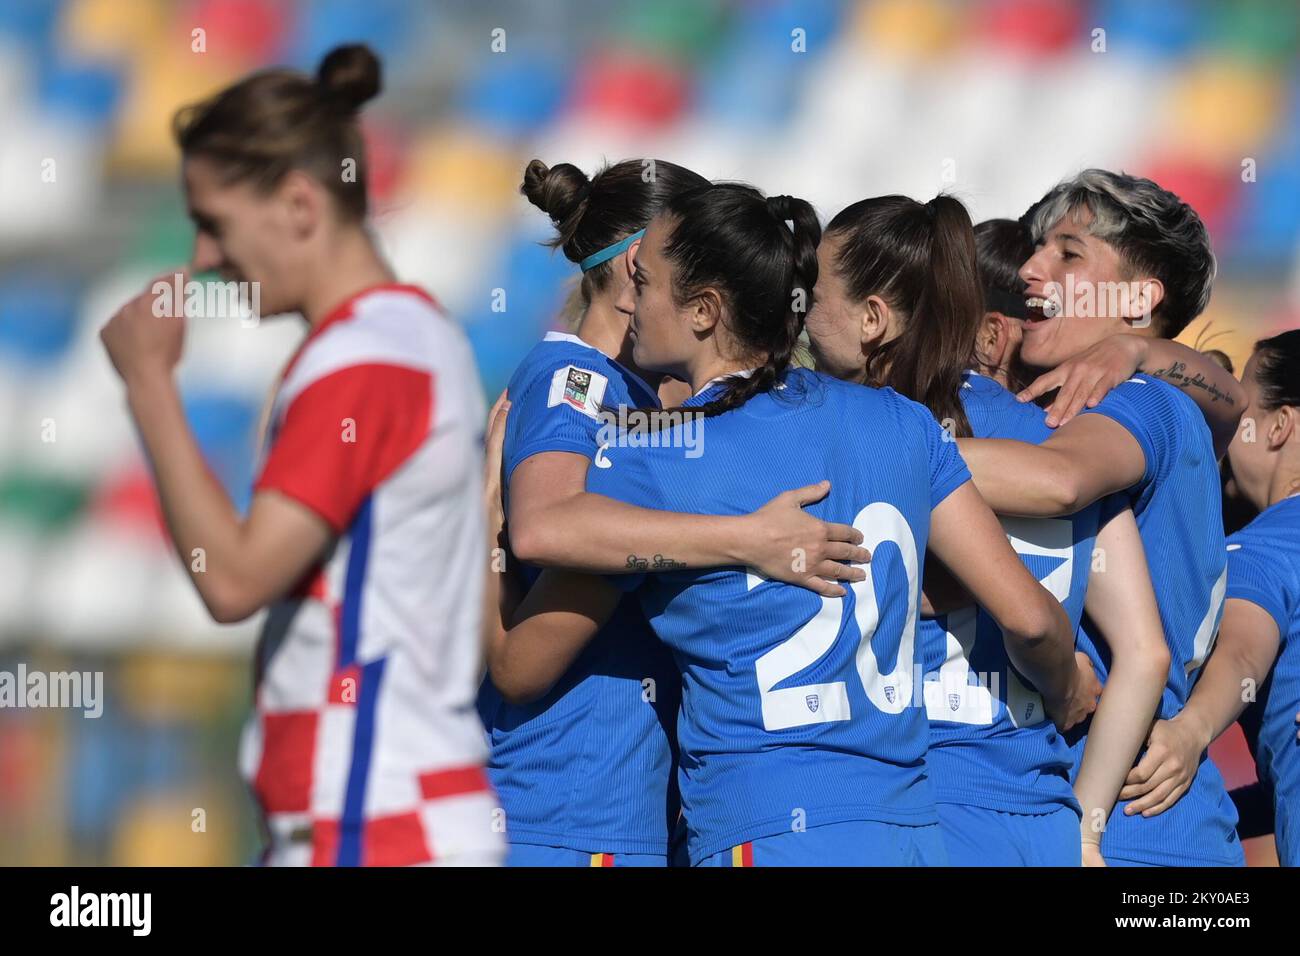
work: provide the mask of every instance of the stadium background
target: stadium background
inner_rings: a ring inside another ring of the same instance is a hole
[[[284,63],[310,68],[337,42],[364,40],[384,57],[386,93],[365,112],[377,230],[402,277],[428,286],[469,330],[489,397],[553,320],[575,268],[539,246],[548,223],[516,193],[523,164],[533,156],[594,168],[601,159],[656,156],[814,201],[824,219],[852,200],[891,191],[927,199],[942,187],[968,202],[975,219],[1018,215],[1057,179],[1093,164],[1149,175],[1187,198],[1208,221],[1221,269],[1208,315],[1186,333],[1189,345],[1211,337],[1240,364],[1257,336],[1299,324],[1300,282],[1300,8],[1294,2],[1052,2],[1048,0],[809,2],[711,0],[433,3],[396,0],[5,0],[0,6],[0,669],[103,671],[107,702],[99,720],[66,710],[0,710],[0,864],[227,864],[248,861],[257,842],[251,805],[234,773],[237,733],[250,699],[248,660],[257,622],[223,629],[208,623],[164,539],[145,468],[96,330],[153,275],[186,262],[191,242],[168,125],[174,109],[261,65]],[[181,378],[188,414],[214,469],[240,505],[247,503],[255,425],[266,389],[302,333],[293,319],[250,328],[211,319],[192,321]],[[1236,731],[1214,750],[1232,784],[1254,778]],[[1271,840],[1248,843],[1252,863],[1274,862]],[[206,830],[193,832],[194,809],[204,810]]]

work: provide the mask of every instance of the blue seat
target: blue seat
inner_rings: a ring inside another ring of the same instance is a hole
[[[28,275],[9,274],[0,278],[0,352],[23,364],[39,369],[50,366],[64,355],[74,339],[79,315],[79,289],[65,277],[36,272]]]
[[[251,497],[252,468],[256,450],[254,446],[259,407],[244,394],[195,387],[186,389],[183,400],[186,416],[207,462],[240,511],[246,510]]]
[[[120,101],[122,89],[122,79],[119,71],[106,64],[87,61],[54,60],[43,72],[40,82],[40,94],[41,108],[46,112],[65,115],[99,128],[110,122]]]
[[[383,61],[386,71],[392,71],[394,59],[401,55],[417,37],[422,21],[428,21],[433,12],[429,7],[404,0],[317,0],[303,10],[298,20],[298,31],[288,42],[287,60],[305,70],[314,71],[322,57],[332,49],[341,44],[364,43],[370,46]]]
[[[498,134],[506,136],[523,136],[533,132],[553,117],[562,105],[569,83],[569,72],[559,62],[525,52],[487,57],[462,88],[457,98],[457,110],[464,117]]]
[[[1106,30],[1107,51],[1132,51],[1138,55],[1173,59],[1188,55],[1209,39],[1205,14],[1200,5],[1180,0],[1144,0],[1140,4],[1128,0],[1101,0],[1089,22]]]

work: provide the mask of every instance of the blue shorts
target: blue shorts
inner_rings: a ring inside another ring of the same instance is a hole
[[[1240,850],[1240,841],[1238,843],[1240,858],[1237,862],[1215,864],[1211,863],[1178,864],[1159,862],[1152,862],[1115,856],[1106,852],[1104,846],[1102,852],[1107,866],[1116,867],[1140,867],[1189,866],[1207,867],[1216,866],[1245,866],[1244,850]]]
[[[510,843],[505,865],[512,867],[667,867],[667,854],[651,854],[595,853],[559,847],[519,843]]]
[[[870,821],[852,821],[813,827],[803,831],[791,831],[759,839],[716,853],[701,860],[694,865],[709,867],[757,866],[875,866],[898,867],[947,865],[947,859],[938,825],[906,826]]]
[[[938,810],[943,837],[951,866],[1010,867],[1078,867],[1082,866],[1080,816],[1072,807],[1065,807],[1043,814],[1025,814],[1001,811],[968,805],[939,803]]]

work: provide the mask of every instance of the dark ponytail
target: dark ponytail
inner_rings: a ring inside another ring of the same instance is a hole
[[[589,179],[581,169],[567,162],[551,167],[537,158],[527,164],[520,190],[529,202],[548,214],[556,228],[556,235],[547,244],[562,251],[575,264],[645,227],[669,199],[681,192],[708,185],[707,179],[682,166],[662,160],[627,160],[605,167]],[[584,310],[595,293],[605,289],[614,274],[615,259],[598,264],[583,274],[580,287],[581,305]]]
[[[860,201],[841,211],[827,227],[827,233],[844,240],[835,262],[855,302],[877,294],[899,312],[905,328],[898,337],[874,350],[867,360],[866,384],[891,387],[904,395],[927,406],[938,421],[952,420],[958,437],[972,434],[959,395],[963,372],[971,366],[983,309],[983,294],[977,269],[975,240],[969,216],[960,201],[942,194],[924,205],[904,196],[888,196]]]
[[[775,384],[790,365],[812,298],[818,272],[816,249],[822,232],[815,212],[807,201],[784,195],[765,198],[754,187],[731,183],[708,186],[673,197],[664,211],[673,220],[665,246],[665,255],[673,265],[673,296],[679,307],[711,289],[723,304],[723,323],[739,345],[753,356],[759,366],[750,376],[730,375],[723,395],[698,409],[710,417],[738,407]]]
[[[1271,411],[1284,406],[1289,406],[1300,409],[1300,329],[1295,329],[1258,341],[1254,347],[1258,358],[1255,370],[1255,377],[1260,389],[1260,404],[1264,410]]]

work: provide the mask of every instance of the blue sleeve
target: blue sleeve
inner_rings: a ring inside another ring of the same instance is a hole
[[[1185,426],[1177,403],[1181,396],[1171,386],[1149,379],[1131,379],[1114,388],[1095,408],[1086,409],[1080,414],[1101,414],[1113,420],[1128,431],[1140,445],[1145,458],[1145,470],[1140,484],[1145,485],[1156,479],[1163,464],[1172,461],[1178,446],[1180,428]]]
[[[1227,569],[1228,577],[1225,597],[1241,599],[1257,605],[1269,614],[1276,622],[1281,636],[1286,636],[1292,615],[1288,603],[1296,599],[1287,595],[1292,586],[1286,562],[1278,561],[1276,551],[1235,534],[1229,540],[1229,545],[1238,545],[1227,553]]]
[[[529,382],[520,394],[512,394],[503,453],[505,479],[508,485],[515,468],[527,458],[544,452],[572,452],[593,460],[599,447],[599,436],[603,423],[598,416],[599,403],[608,384],[608,377],[600,371],[565,363],[543,368]],[[585,398],[599,391],[595,402],[586,401],[581,409],[574,404],[575,391],[566,388],[570,376],[590,376],[585,382],[588,391],[579,393]]]
[[[960,453],[956,442],[949,433],[939,426],[927,408],[914,402],[909,402],[923,434],[927,449],[931,494],[931,510],[936,507],[954,491],[971,479],[971,475]]]
[[[653,473],[650,457],[645,450],[618,446],[603,457],[604,467],[598,462],[587,470],[586,491],[640,507],[658,508],[661,503]],[[646,579],[646,572],[605,575],[606,579],[612,586],[625,593],[637,590]]]

